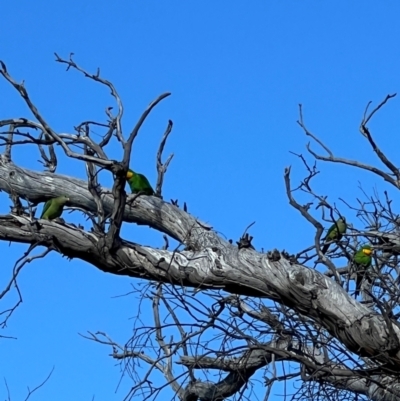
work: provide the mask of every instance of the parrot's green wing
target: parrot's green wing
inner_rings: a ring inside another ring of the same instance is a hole
[[[356,264],[361,264],[362,262],[363,254],[364,256],[362,249],[361,249],[357,251],[354,255],[353,259]]]
[[[61,196],[51,199],[45,203],[42,213],[41,218],[44,219],[52,220],[61,216],[64,206],[69,200],[69,198],[65,196]]]
[[[52,199],[51,199],[49,200],[45,203],[45,204],[43,208],[42,213],[40,218],[44,218],[43,217],[50,207],[52,203]]]
[[[154,191],[151,185],[146,177],[142,174],[138,174],[138,175],[140,182],[140,190],[144,192],[148,195],[153,195],[154,193]]]
[[[325,238],[325,240],[333,239],[336,234],[337,230],[336,223],[335,223],[328,229],[327,234]]]
[[[135,187],[134,183],[134,179],[132,178],[128,179],[127,181],[132,193],[134,193]]]
[[[322,249],[322,253],[324,253],[325,254],[328,249],[330,245],[329,241],[330,242],[335,240],[339,240],[346,231],[347,230],[347,226],[346,222],[344,218],[341,218],[334,222],[334,223],[328,230],[324,240],[325,244]]]

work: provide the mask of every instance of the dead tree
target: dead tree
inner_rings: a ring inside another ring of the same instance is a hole
[[[36,119],[14,118],[0,121],[0,144],[5,149],[0,156],[0,190],[9,194],[12,204],[10,214],[0,216],[0,240],[28,244],[27,252],[15,263],[9,284],[0,292],[0,301],[14,290],[19,294],[18,279],[25,265],[52,252],[83,260],[105,272],[149,281],[149,285],[141,298],[152,307],[154,324],[150,327],[135,325],[134,336],[122,345],[102,332],[88,333],[86,337],[111,348],[111,357],[120,362],[133,380],[132,389],[125,399],[132,399],[140,393],[141,399],[163,399],[162,391],[168,386],[180,401],[239,399],[267,399],[275,382],[296,379],[301,384],[291,399],[356,399],[360,396],[374,400],[400,400],[400,333],[398,299],[400,295],[398,285],[400,244],[399,220],[388,194],[365,195],[365,201],[358,200],[355,205],[343,200],[338,207],[313,190],[312,180],[319,173],[316,164],[310,165],[303,155],[298,155],[307,170],[306,178],[295,189],[291,183],[290,168],[286,169],[284,176],[289,203],[315,228],[315,237],[310,239],[310,247],[293,255],[274,249],[265,253],[257,252],[251,244],[252,237],[246,233],[235,243],[222,238],[208,225],[178,206],[177,201],[168,202],[162,199],[163,178],[173,155],[162,161],[162,153],[173,123],[169,121],[158,150],[156,166],[158,173],[156,196],[127,195],[125,191],[126,175],[130,162],[132,145],[143,123],[155,106],[170,94],[162,94],[148,106],[127,137],[122,128],[123,106],[117,91],[98,71],[94,74],[85,71],[72,58],[64,59],[56,55],[56,61],[109,88],[117,104],[117,114],[108,107],[106,122],[85,121],[76,126],[74,133],[55,132],[38,110],[23,83],[18,83],[2,62],[0,75],[16,89]],[[318,155],[308,144],[308,151],[317,160],[340,163],[370,171],[396,188],[400,189],[400,171],[381,151],[368,128],[369,119],[393,96],[389,96],[370,113],[367,109],[359,129],[383,165],[383,169],[335,156],[326,145],[306,128],[301,109],[298,123],[305,133],[326,150],[327,156]],[[48,221],[35,217],[34,206],[60,194],[70,197],[69,207],[84,213],[91,227],[76,226],[65,221]],[[359,245],[366,242],[372,244],[374,251],[373,267],[363,279],[361,300],[352,297],[352,257]],[[165,246],[161,249],[132,242],[120,235],[121,224],[146,225],[164,234]],[[320,251],[324,227],[351,211],[357,216],[342,239],[333,244],[326,256]],[[39,151],[46,171],[28,170],[13,163],[12,151],[20,146],[35,145]],[[87,181],[57,174],[57,157],[67,157],[86,165]],[[117,141],[123,149],[123,160],[110,160],[104,147],[111,141]],[[102,187],[97,177],[100,169],[108,171],[113,175],[113,189]],[[91,135],[92,126],[104,129],[104,137],[96,142]],[[19,302],[1,314],[4,324],[9,321]],[[254,394],[255,379],[264,380],[264,394]],[[283,374],[278,372],[277,365],[289,363],[293,369]],[[163,383],[151,380],[155,371],[166,377]],[[297,196],[300,192],[309,198],[309,203],[299,204]],[[140,376],[136,367],[147,363],[147,372]],[[169,250],[169,238],[177,240],[179,247]]]

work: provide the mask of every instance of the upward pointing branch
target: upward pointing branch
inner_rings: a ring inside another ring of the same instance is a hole
[[[386,157],[380,150],[372,139],[372,138],[365,124],[369,121],[373,114],[381,108],[385,104],[387,100],[395,96],[396,95],[388,95],[384,101],[367,117],[364,116],[360,129],[363,135],[367,137],[372,147],[380,159],[384,164],[393,174],[384,171],[376,167],[361,162],[357,160],[353,160],[334,156],[333,152],[318,138],[307,129],[303,121],[302,109],[300,104],[300,119],[298,123],[304,131],[306,135],[311,137],[321,146],[325,149],[329,156],[323,156],[314,152],[311,148],[310,143],[307,144],[307,150],[318,160],[326,161],[348,165],[369,171],[383,178],[383,179],[399,189],[400,187],[400,172]],[[397,178],[393,179],[392,174]]]
[[[360,131],[367,139],[380,160],[393,174],[396,178],[396,186],[400,189],[400,171],[386,156],[377,145],[372,136],[369,129],[368,130],[367,124],[375,113],[389,100],[396,96],[396,94],[390,95],[389,93],[382,102],[366,117],[367,110],[371,102],[368,103],[365,110],[363,119],[360,125]]]
[[[119,234],[122,224],[126,199],[125,185],[126,181],[126,175],[129,168],[131,153],[133,142],[139,131],[143,123],[154,107],[162,100],[170,95],[170,93],[164,93],[154,100],[143,113],[130,135],[127,142],[123,146],[124,150],[124,154],[122,162],[117,164],[114,171],[115,177],[113,188],[112,190],[114,198],[114,205],[111,217],[111,224],[107,234],[106,243],[108,248],[111,249],[115,247],[119,238]]]
[[[172,93],[166,92],[157,97],[153,102],[151,102],[138,121],[132,131],[125,145],[124,146],[124,150],[123,165],[127,172],[129,166],[131,153],[133,142],[137,135],[142,125],[147,117],[155,106],[160,102],[167,97]]]

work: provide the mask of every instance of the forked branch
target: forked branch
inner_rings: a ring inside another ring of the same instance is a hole
[[[157,170],[158,174],[155,194],[161,198],[162,187],[165,174],[172,159],[174,155],[173,153],[168,157],[165,163],[162,163],[162,155],[166,142],[171,131],[172,130],[173,122],[169,120],[167,128],[161,140],[159,148],[157,154]]]
[[[323,156],[314,152],[311,148],[310,143],[307,144],[307,150],[318,160],[344,164],[369,171],[383,178],[383,179],[397,188],[400,188],[400,172],[392,162],[387,158],[374,141],[366,125],[367,123],[372,117],[387,101],[396,95],[388,95],[367,117],[366,114],[370,102],[367,106],[360,128],[361,133],[367,138],[371,146],[385,166],[392,172],[388,173],[374,166],[369,165],[356,160],[347,159],[334,156],[333,152],[318,138],[309,131],[305,125],[303,118],[302,106],[299,104],[299,113],[300,117],[298,123],[304,131],[306,135],[314,139],[328,154],[328,156]],[[391,176],[394,175],[395,179]]]
[[[73,57],[74,53],[70,53],[69,60],[62,59],[57,53],[54,53],[56,57],[56,62],[67,64],[67,71],[71,68],[75,69],[80,72],[85,76],[108,87],[111,91],[111,95],[115,98],[118,108],[118,113],[114,118],[111,114],[111,108],[107,108],[107,115],[111,118],[110,127],[115,125],[116,131],[116,135],[119,141],[123,144],[125,143],[122,131],[122,124],[121,122],[123,114],[123,104],[119,95],[116,89],[112,83],[104,78],[100,77],[100,69],[97,69],[95,74],[90,73],[75,63],[72,57]]]
[[[41,126],[40,128],[50,137],[61,146],[67,156],[76,159],[85,161],[94,162],[103,166],[109,168],[113,166],[113,162],[108,160],[103,160],[96,157],[80,154],[72,151],[62,138],[54,131],[46,121],[30,98],[28,93],[24,85],[24,81],[20,84],[15,81],[8,72],[6,66],[4,62],[0,61],[0,73],[18,92],[26,103],[28,107],[40,124]]]

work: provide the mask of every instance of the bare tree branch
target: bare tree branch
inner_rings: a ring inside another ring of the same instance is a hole
[[[376,143],[373,139],[369,129],[366,126],[369,121],[376,112],[390,99],[396,96],[396,94],[391,95],[387,95],[385,99],[366,117],[367,110],[370,103],[367,106],[364,115],[363,119],[360,125],[360,131],[368,140],[372,148],[382,162],[393,174],[396,178],[397,182],[397,187],[400,188],[400,171],[386,156],[376,144]]]
[[[164,176],[171,161],[174,155],[175,154],[170,155],[164,164],[162,162],[162,154],[168,137],[172,129],[173,123],[170,119],[169,123],[160,143],[159,149],[157,153],[157,168],[158,174],[155,194],[161,198],[161,194]]]
[[[120,142],[124,145],[124,141],[121,124],[121,120],[123,115],[123,105],[119,95],[116,89],[113,84],[109,81],[100,77],[100,69],[97,70],[96,74],[89,73],[74,62],[72,56],[75,54],[71,53],[69,59],[69,60],[62,59],[55,53],[56,58],[56,62],[67,64],[67,71],[71,68],[73,68],[80,72],[85,76],[108,87],[111,91],[111,95],[115,98],[118,106],[118,112],[116,117],[109,116],[112,121],[111,126],[115,124],[116,128],[116,135]]]
[[[397,188],[399,188],[399,182],[395,180],[387,173],[373,166],[368,165],[356,160],[346,159],[334,156],[332,152],[324,145],[322,141],[308,131],[304,124],[301,105],[300,106],[300,119],[299,124],[304,130],[306,135],[311,137],[326,150],[329,156],[323,156],[316,153],[311,149],[310,144],[307,144],[307,150],[318,160],[344,164],[369,171],[379,176]],[[365,125],[376,111],[386,102],[387,98],[380,106],[373,111],[364,124],[362,123],[360,130],[369,139],[371,144],[384,164],[389,167],[392,172],[395,172],[397,178],[398,171],[384,156],[380,151],[378,147],[373,143],[372,138],[367,132],[369,132]],[[388,95],[389,98],[394,96]]]
[[[291,152],[301,161],[306,172],[299,185],[292,187],[290,168],[286,168],[284,178],[289,202],[315,229],[314,241],[294,255],[275,249],[260,253],[255,250],[247,227],[239,242],[227,241],[205,223],[188,213],[186,203],[179,210],[178,201],[166,202],[161,198],[163,180],[173,154],[163,163],[162,154],[173,124],[170,120],[162,138],[156,155],[157,171],[156,197],[139,193],[127,196],[125,188],[133,143],[142,125],[154,107],[171,94],[163,93],[147,106],[126,140],[122,128],[123,104],[113,84],[100,76],[100,71],[89,73],[70,58],[62,59],[56,53],[56,61],[109,88],[118,108],[116,115],[111,106],[105,109],[105,122],[86,120],[73,127],[73,133],[57,132],[50,127],[31,99],[23,83],[17,83],[1,62],[0,74],[18,91],[37,121],[19,118],[1,120],[0,146],[6,151],[0,156],[0,189],[8,194],[12,202],[11,214],[0,216],[0,241],[27,243],[28,249],[15,263],[10,279],[0,293],[2,302],[15,290],[18,299],[14,306],[0,313],[5,323],[23,299],[18,284],[22,268],[28,263],[53,251],[70,258],[79,258],[108,273],[140,279],[149,283],[143,287],[134,283],[132,294],[140,295],[136,310],[132,337],[125,343],[115,341],[101,330],[84,337],[113,349],[110,355],[121,367],[122,377],[129,377],[134,383],[125,399],[157,400],[164,388],[169,387],[181,401],[220,401],[235,396],[238,401],[256,398],[255,381],[263,380],[267,388],[261,397],[268,398],[276,381],[299,380],[301,384],[292,396],[292,400],[324,398],[335,401],[361,395],[377,401],[399,400],[400,338],[399,280],[400,270],[400,218],[388,193],[368,195],[360,183],[361,197],[354,201],[339,198],[340,208],[314,189],[314,179],[319,173],[316,160],[340,163],[370,171],[396,187],[400,188],[400,172],[378,146],[367,125],[371,119],[394,95],[389,95],[367,116],[369,103],[359,128],[385,168],[381,169],[357,161],[336,157],[330,148],[306,127],[301,104],[298,123],[305,134],[323,148],[327,156],[316,154],[308,143],[307,148],[314,160],[310,165],[302,154]],[[120,236],[121,225],[128,223],[146,225],[164,234],[162,249],[131,242]],[[34,218],[37,203],[66,194],[71,200],[64,218],[52,221]],[[24,169],[14,164],[11,159],[16,150],[29,146],[37,146],[47,173]],[[332,225],[344,212],[348,218],[348,230],[325,255],[321,250],[324,221]],[[85,162],[87,181],[57,174],[57,145],[62,148],[64,156]],[[371,264],[359,267],[354,256],[363,244],[371,244]],[[88,230],[68,223],[69,215],[80,211],[94,225]],[[105,147],[113,141],[119,141],[124,156],[119,160],[109,160]],[[101,187],[99,175],[103,168],[113,173],[112,189]],[[154,322],[148,325],[142,318],[145,304],[152,307]],[[349,295],[362,270],[362,296]],[[169,236],[179,242],[169,251]],[[40,246],[44,252],[34,255],[33,251]],[[160,372],[165,382],[159,383]],[[285,371],[290,361],[291,371]]]
[[[25,88],[24,83],[18,84],[8,73],[5,64],[0,60],[0,67],[1,65],[0,73],[19,93],[24,100],[31,111],[35,117],[39,122],[47,135],[55,140],[63,149],[66,155],[69,157],[84,161],[95,162],[105,167],[111,167],[115,164],[113,162],[108,160],[104,160],[90,156],[84,155],[71,151],[71,150],[55,131],[53,131],[39,112],[37,108],[31,100]]]

